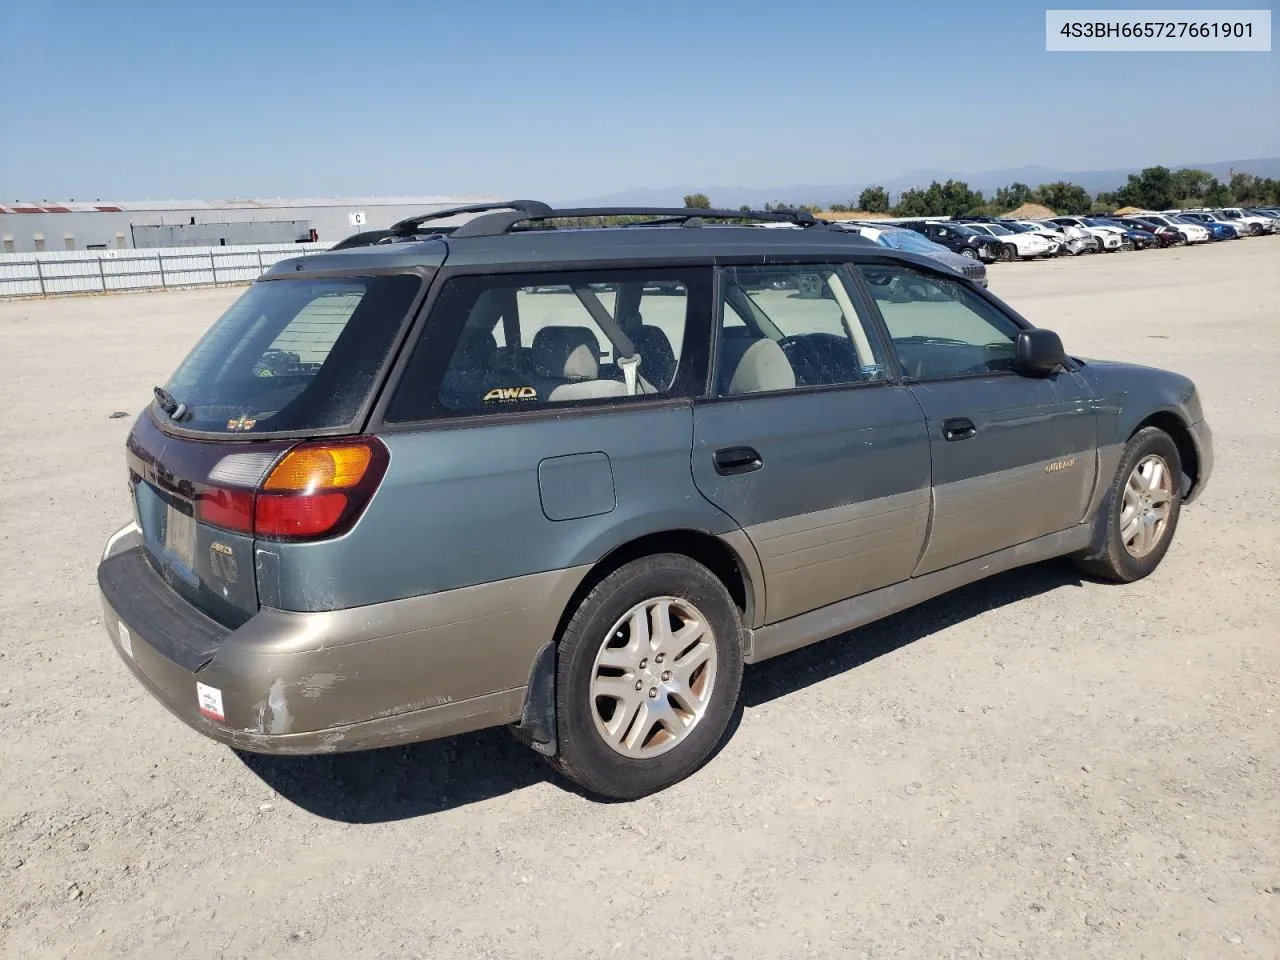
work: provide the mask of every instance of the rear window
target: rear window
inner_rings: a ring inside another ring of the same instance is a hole
[[[219,318],[164,386],[185,409],[179,426],[192,431],[234,434],[251,433],[305,432],[347,426],[356,418],[374,386],[374,382],[419,287],[419,277],[409,275],[375,277],[266,281],[255,284]]]

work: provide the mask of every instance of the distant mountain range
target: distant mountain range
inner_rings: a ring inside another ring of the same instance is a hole
[[[799,184],[764,187],[685,185],[662,188],[639,188],[570,201],[572,206],[679,206],[685,195],[700,192],[706,194],[717,207],[734,208],[744,204],[759,207],[766,203],[786,202],[791,204],[814,203],[823,205],[855,202],[862,189],[874,184],[882,185],[895,201],[902,191],[952,179],[966,181],[971,188],[989,195],[999,188],[1018,181],[1031,187],[1063,180],[1078,184],[1091,193],[1114,190],[1125,183],[1129,173],[1138,173],[1141,167],[1086,171],[1065,171],[1036,165],[974,173],[927,169],[914,171],[890,179],[844,184]],[[1172,170],[1187,167],[1205,170],[1225,182],[1233,171],[1244,171],[1260,177],[1280,177],[1280,157],[1170,165]]]

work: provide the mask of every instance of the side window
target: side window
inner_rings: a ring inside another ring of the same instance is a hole
[[[897,266],[863,265],[860,269],[888,329],[905,374],[912,379],[925,380],[1011,370],[1018,326],[993,306],[958,282]]]
[[[706,313],[709,301],[710,269],[596,271],[575,273],[463,276],[447,281],[432,309],[424,338],[416,347],[385,416],[392,422],[535,409],[574,403],[626,402],[643,397],[692,396],[701,390],[709,341]],[[700,309],[700,323],[690,322]]]
[[[851,279],[845,266],[824,264],[725,267],[721,274],[721,303],[714,393],[723,396],[791,389],[800,387],[871,382],[887,378],[882,349],[857,314],[850,296]]]

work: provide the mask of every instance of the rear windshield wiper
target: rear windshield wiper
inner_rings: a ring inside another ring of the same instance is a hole
[[[154,386],[153,393],[159,408],[174,421],[179,422],[187,415],[188,411],[186,405],[177,401],[163,386]]]

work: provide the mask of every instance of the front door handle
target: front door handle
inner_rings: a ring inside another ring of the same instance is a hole
[[[948,441],[956,441],[970,438],[976,434],[976,428],[972,421],[966,418],[953,418],[943,421],[943,436]]]
[[[747,446],[741,446],[721,449],[716,451],[713,456],[713,462],[717,473],[723,476],[753,472],[761,468],[763,464],[761,456],[754,448]]]

